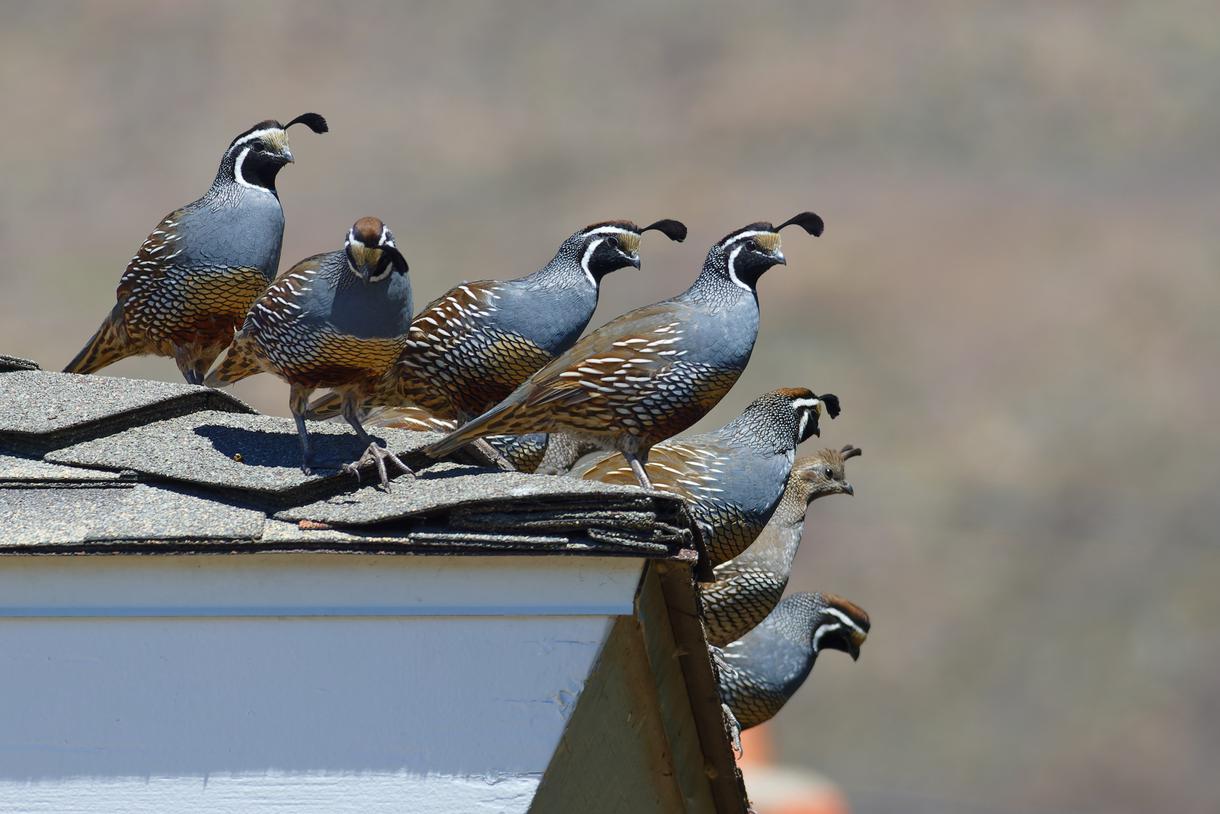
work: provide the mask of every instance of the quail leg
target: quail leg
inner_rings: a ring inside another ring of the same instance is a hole
[[[497,450],[484,438],[479,438],[470,445],[476,448],[483,454],[490,459],[492,463],[501,469],[507,471],[515,471],[515,467]]]
[[[353,474],[360,480],[359,469],[372,462],[376,465],[381,487],[387,491],[389,487],[389,479],[385,461],[389,460],[404,475],[413,477],[415,473],[392,452],[378,444],[364,429],[359,420],[356,400],[346,393],[344,396],[342,413],[345,419],[353,428],[361,440],[367,447],[362,457],[353,463],[344,464],[343,470]]]
[[[642,455],[634,452],[623,452],[624,457],[628,462],[640,486],[649,490],[653,489],[651,482],[647,475],[645,467],[647,459],[647,449]]]
[[[293,385],[290,392],[290,407],[297,429],[300,441],[302,455],[301,470],[306,475],[312,475],[312,452],[304,415],[311,390]]]

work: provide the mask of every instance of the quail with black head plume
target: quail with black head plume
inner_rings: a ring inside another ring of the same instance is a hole
[[[820,652],[829,649],[841,650],[857,660],[871,626],[868,614],[858,606],[841,597],[818,593],[797,593],[785,597],[764,621],[742,638],[723,648],[711,647],[713,659],[717,661],[721,698],[743,730],[771,719],[806,681]]]
[[[264,370],[272,372],[290,384],[290,407],[300,436],[303,471],[310,474],[311,448],[304,417],[309,395],[318,387],[335,388],[343,397],[343,415],[369,449],[352,470],[369,461],[376,464],[382,485],[388,485],[386,459],[407,474],[410,470],[391,452],[376,444],[363,427],[356,411],[371,382],[395,360],[405,344],[412,303],[408,266],[390,230],[377,217],[360,218],[348,232],[343,249],[303,260],[284,274],[255,303],[227,354],[205,380],[209,386],[224,386]]]
[[[797,445],[819,432],[819,419],[824,408],[832,418],[840,414],[839,400],[831,393],[819,396],[805,388],[782,388],[756,398],[731,423],[710,432],[670,439],[652,447],[645,469],[654,488],[682,496],[699,528],[710,565],[716,565],[737,556],[749,546],[764,528],[785,490]],[[611,483],[635,483],[634,474],[621,455],[613,454],[593,462],[581,472],[581,477]]]
[[[328,131],[327,122],[317,113],[305,113],[284,125],[272,120],[261,122],[236,137],[226,149],[211,187],[201,198],[167,215],[142,244],[122,275],[117,291],[117,303],[90,341],[65,368],[65,372],[88,374],[129,356],[148,354],[172,357],[188,383],[201,384],[207,370],[232,340],[254,301],[268,288],[278,268],[285,220],[275,185],[279,170],[294,159],[285,130],[299,123],[320,134]]]

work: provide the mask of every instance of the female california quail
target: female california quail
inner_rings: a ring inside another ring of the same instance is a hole
[[[601,280],[605,275],[627,266],[640,267],[638,250],[642,233],[656,229],[677,242],[685,239],[687,227],[675,220],[661,220],[643,228],[629,221],[608,221],[591,225],[568,237],[545,267],[525,277],[505,281],[489,280],[460,284],[426,306],[413,318],[404,352],[368,396],[364,408],[411,405],[424,408],[430,415],[463,423],[493,407],[536,371],[574,343],[587,326],[597,305]],[[324,418],[338,410],[335,398],[326,395],[310,406],[310,417]]]
[[[304,418],[309,395],[318,387],[332,387],[343,395],[343,415],[369,449],[365,457],[376,463],[383,487],[388,484],[385,458],[407,473],[409,469],[393,454],[376,444],[363,428],[356,411],[369,383],[388,368],[405,344],[412,302],[408,267],[389,229],[376,217],[359,219],[347,234],[344,249],[307,258],[280,276],[251,309],[242,328],[218,366],[206,377],[207,386],[224,386],[261,371],[271,371],[290,384],[290,405],[301,440],[303,472],[310,473],[311,449]]]
[[[759,315],[755,286],[764,271],[784,262],[778,230],[796,223],[811,234],[820,235],[824,225],[816,214],[805,212],[778,226],[759,222],[733,232],[713,246],[696,281],[687,291],[669,300],[632,311],[597,329],[529,378],[505,400],[425,451],[439,458],[484,435],[564,431],[596,442],[601,448],[622,452],[641,486],[650,487],[644,467],[651,446],[682,431],[703,417],[729,390],[746,366],[757,336]]]
[[[211,187],[203,197],[167,215],[141,245],[119,282],[116,305],[87,344],[65,368],[65,372],[88,374],[129,356],[149,354],[172,357],[188,383],[201,384],[209,367],[232,340],[250,308],[276,276],[285,220],[274,184],[279,170],[293,159],[285,130],[299,122],[317,133],[328,132],[327,122],[316,113],[306,113],[283,125],[273,120],[263,121],[236,137],[225,152]]]
[[[821,649],[835,649],[848,653],[855,661],[870,629],[869,617],[863,609],[845,599],[830,594],[798,593],[785,597],[765,620],[742,638],[723,648],[711,647],[712,655],[718,667],[720,695],[743,730],[771,719],[802,685],[810,673]]]
[[[835,494],[854,495],[854,488],[845,478],[845,460],[862,454],[861,449],[848,445],[839,450],[825,448],[814,455],[798,459],[794,465],[782,497],[766,526],[754,542],[736,557],[715,567],[715,582],[700,584],[704,622],[709,643],[722,646],[741,637],[760,623],[777,605],[788,582],[794,558],[801,541],[808,506],[814,499]]]
[[[710,565],[717,565],[742,553],[765,527],[782,496],[791,470],[796,446],[819,432],[818,421],[824,404],[832,418],[839,414],[839,400],[833,395],[818,396],[806,388],[784,388],[759,396],[731,423],[707,433],[670,439],[653,447],[645,468],[653,488],[682,496],[700,530]],[[595,461],[580,473],[583,478],[612,483],[635,483],[634,474],[622,456],[616,453]]]

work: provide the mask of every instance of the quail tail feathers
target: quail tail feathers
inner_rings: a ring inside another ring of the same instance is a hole
[[[121,306],[116,305],[82,350],[64,367],[64,372],[69,373],[89,374],[129,356],[135,355],[137,351],[127,339],[123,326]]]
[[[224,356],[213,370],[206,377],[204,384],[211,387],[224,387],[261,372],[265,369],[255,350],[255,343],[242,334],[238,334]]]

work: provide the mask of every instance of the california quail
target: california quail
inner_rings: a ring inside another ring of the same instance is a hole
[[[405,472],[409,471],[396,456],[376,444],[363,428],[355,411],[370,383],[388,368],[405,344],[412,303],[408,266],[387,227],[377,217],[360,218],[347,234],[344,249],[308,258],[287,271],[255,303],[224,358],[205,380],[208,386],[224,386],[264,370],[273,372],[290,384],[290,404],[302,445],[302,470],[310,474],[311,450],[304,418],[309,395],[317,387],[333,387],[343,395],[343,415],[369,449],[365,456],[375,461],[383,486],[388,483],[384,459],[388,459]]]
[[[188,384],[201,384],[209,367],[232,340],[254,301],[268,288],[278,268],[285,219],[275,186],[278,170],[294,159],[284,130],[300,122],[316,133],[328,132],[327,122],[316,113],[306,113],[283,125],[273,120],[263,121],[236,137],[225,152],[211,187],[203,197],[167,215],[141,245],[119,282],[116,305],[88,343],[67,366],[64,372],[91,373],[128,356],[149,354],[173,357]]]
[[[819,652],[824,649],[842,650],[858,660],[860,648],[870,629],[869,617],[865,611],[849,601],[833,595],[817,593],[795,593],[784,598],[765,620],[742,638],[723,648],[711,647],[712,655],[718,666],[720,695],[743,730],[771,719],[802,685],[812,669]]]
[[[750,545],[766,525],[783,494],[797,445],[819,432],[818,421],[824,404],[832,418],[840,413],[838,397],[831,395],[818,396],[806,388],[785,388],[762,395],[749,404],[737,418],[719,429],[701,434],[670,439],[653,447],[645,469],[653,488],[682,496],[700,530],[710,565],[716,565],[737,556]],[[621,455],[616,453],[595,462],[582,472],[580,477],[612,483],[635,483],[634,474]]]
[[[677,242],[685,239],[687,227],[675,220],[661,220],[643,228],[629,221],[609,221],[589,226],[568,237],[545,267],[528,276],[505,281],[489,280],[460,284],[429,304],[412,320],[407,344],[401,357],[377,385],[364,407],[411,405],[422,407],[433,416],[465,422],[496,405],[534,372],[574,344],[595,312],[602,277],[626,266],[640,267],[638,249],[642,233],[656,229]],[[337,409],[333,397],[324,397],[311,406],[311,417],[326,417]]]
[[[522,436],[490,436],[485,439],[497,454],[503,458],[518,472],[535,473],[549,449],[549,436],[544,433],[534,433]],[[436,417],[420,407],[407,406],[403,407],[381,407],[373,409],[364,420],[365,425],[403,429],[419,432],[450,432],[458,426],[453,420]]]
[[[760,623],[777,605],[788,582],[794,558],[801,541],[807,508],[814,499],[835,494],[854,495],[854,488],[845,478],[844,467],[846,459],[863,454],[860,449],[849,445],[840,450],[822,449],[815,455],[798,459],[792,469],[783,496],[767,524],[755,541],[736,557],[715,567],[716,582],[700,584],[704,622],[709,643],[722,646],[741,637]]]
[[[755,286],[761,275],[773,265],[784,263],[778,231],[792,223],[812,234],[820,235],[824,225],[816,214],[805,212],[776,227],[759,222],[733,232],[712,247],[699,276],[688,290],[669,300],[634,310],[597,329],[529,378],[504,401],[426,450],[432,457],[441,457],[484,435],[541,432],[568,432],[624,454],[641,486],[650,487],[644,467],[651,446],[688,428],[706,414],[730,389],[746,366],[757,336],[759,315]]]

